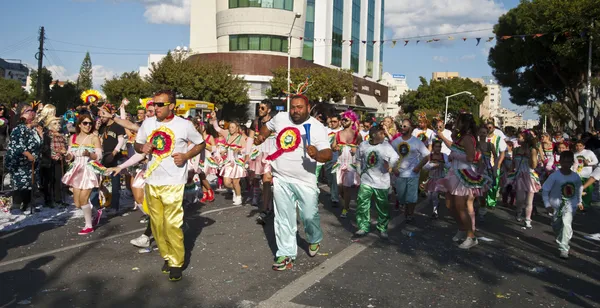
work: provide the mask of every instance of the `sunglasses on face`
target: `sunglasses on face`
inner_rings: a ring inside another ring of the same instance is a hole
[[[92,122],[86,121],[84,122],[82,122],[81,125],[86,126],[91,126],[92,124]]]
[[[157,107],[162,107],[170,105],[170,103],[168,102],[154,102],[154,105]]]
[[[267,108],[263,106],[259,107],[260,110],[267,110]]]

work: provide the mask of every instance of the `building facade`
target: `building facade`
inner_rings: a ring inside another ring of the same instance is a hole
[[[393,74],[386,72],[382,74],[382,78],[380,82],[388,86],[388,97],[387,104],[382,104],[382,105],[378,113],[383,116],[395,116],[400,111],[400,107],[398,103],[402,95],[406,92],[410,90],[406,80],[406,75],[402,74]]]
[[[432,75],[432,80],[439,80],[437,81],[448,79],[456,78],[460,78],[460,74],[457,72],[433,72]]]
[[[488,118],[498,119],[499,111],[501,107],[502,93],[502,89],[500,85],[491,77],[483,77],[478,79],[485,85],[487,90],[487,94],[480,108],[480,117],[483,118],[490,119]]]
[[[141,78],[144,78],[150,75],[150,69],[152,68],[152,64],[158,64],[165,56],[166,58],[166,54],[150,54],[148,58],[148,65],[139,67],[139,68],[138,72]]]
[[[10,62],[0,58],[0,78],[10,79],[19,81],[24,88],[27,84],[27,80],[29,76],[29,69],[19,61],[19,63],[14,62]]]
[[[369,109],[377,109],[380,102],[387,102],[387,91],[375,81],[381,79],[383,52],[380,42],[383,38],[384,0],[205,0],[191,2],[190,42],[191,58],[202,60],[218,59],[232,64],[235,73],[246,79],[250,86],[249,94],[251,101],[256,103],[266,98],[265,94],[274,69],[282,66],[287,68],[288,37],[291,33],[291,46],[289,52],[292,59],[291,67],[319,66],[334,69],[352,69],[355,79],[355,91],[363,97],[357,95],[357,100]]]

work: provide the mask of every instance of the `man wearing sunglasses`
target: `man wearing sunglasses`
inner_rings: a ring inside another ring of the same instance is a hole
[[[334,150],[332,159],[328,162],[323,165],[326,178],[328,182],[330,190],[330,196],[333,207],[339,207],[339,196],[338,185],[337,180],[332,172],[332,169],[338,158],[338,152]],[[329,119],[329,126],[327,129],[330,146],[334,147],[333,146],[336,134],[343,129],[341,126],[340,116],[337,114],[333,114]]]
[[[183,204],[184,190],[188,175],[188,160],[196,156],[204,150],[205,146],[204,140],[191,122],[175,116],[174,111],[176,100],[175,92],[167,90],[156,93],[153,98],[156,113],[156,117],[145,119],[137,133],[135,147],[136,152],[152,156],[148,164],[149,170],[153,169],[147,177],[144,190],[149,212],[152,232],[160,253],[165,261],[162,268],[162,273],[169,273],[169,281],[177,281],[182,279],[182,270],[185,252],[183,241],[183,232],[181,228],[183,224]],[[148,136],[153,136],[153,142],[147,142]],[[188,143],[195,144],[188,152]],[[165,145],[172,145],[171,150]]]
[[[486,207],[482,207],[479,211],[479,216],[483,217],[486,213],[488,207],[492,208],[496,206],[499,194],[500,178],[500,173],[503,162],[505,158],[506,151],[508,147],[505,141],[505,135],[495,127],[493,119],[486,121],[486,126],[488,131],[488,135],[486,141],[492,144],[496,152],[495,154],[496,160],[491,162],[493,170],[494,180],[493,186],[488,191],[486,197]]]
[[[340,217],[346,218],[349,210],[350,200],[353,188],[358,187],[360,180],[356,167],[356,151],[362,140],[357,127],[358,117],[352,110],[348,110],[341,115],[342,130],[336,133],[333,143],[333,150],[338,153],[336,166],[334,169],[336,176],[337,185],[342,187],[341,195],[343,199],[343,208]]]

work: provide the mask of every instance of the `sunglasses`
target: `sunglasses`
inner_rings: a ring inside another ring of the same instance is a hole
[[[157,107],[162,107],[170,105],[172,103],[166,102],[154,102],[154,105]]]
[[[86,121],[84,122],[82,122],[81,125],[87,126],[91,126],[92,124],[92,122]]]
[[[264,107],[259,107],[260,110],[267,110],[267,108],[263,106]]]

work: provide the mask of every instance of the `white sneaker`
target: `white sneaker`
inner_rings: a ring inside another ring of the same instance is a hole
[[[150,246],[150,238],[147,236],[143,234],[141,236],[130,241],[131,244],[137,247],[142,248],[146,248]]]
[[[242,200],[241,196],[235,196],[233,199],[233,205],[240,205],[242,204]]]
[[[525,220],[525,228],[528,229],[532,229],[531,220]]]
[[[560,258],[564,259],[568,259],[569,258],[569,254],[568,251],[562,250],[560,252]]]
[[[479,244],[477,238],[468,238],[460,245],[459,246],[460,249],[469,249]]]
[[[458,242],[464,240],[466,237],[466,231],[462,231],[460,229],[452,239],[454,242]]]

